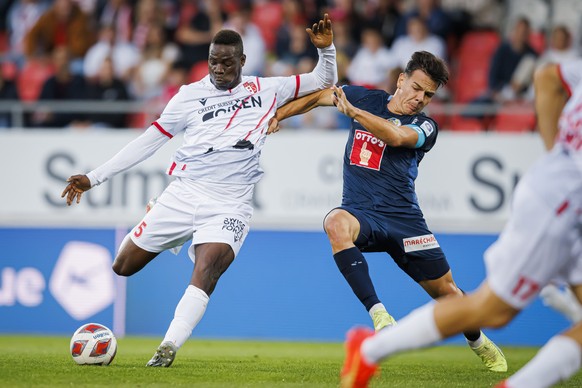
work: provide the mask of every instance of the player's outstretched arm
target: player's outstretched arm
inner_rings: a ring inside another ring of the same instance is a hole
[[[89,178],[85,175],[73,175],[67,179],[68,184],[62,193],[61,198],[66,197],[66,202],[69,207],[76,199],[76,203],[79,204],[83,193],[91,188],[91,184]]]
[[[292,101],[278,108],[274,117],[269,122],[269,126],[267,134],[273,133],[279,131],[279,122],[285,119],[296,115],[305,113],[319,106],[329,106],[333,105],[332,97],[333,93],[331,89],[324,89],[312,93]]]
[[[335,105],[340,112],[351,118],[355,119],[363,126],[375,136],[390,146],[395,147],[401,147],[414,148],[418,140],[418,133],[411,128],[404,126],[397,126],[387,120],[355,107],[348,101],[342,88],[333,85],[332,90],[333,105]]]
[[[331,21],[327,13],[324,14],[324,18],[317,23],[314,23],[311,28],[306,28],[306,31],[315,47],[320,48],[325,48],[330,46],[333,42],[333,34]]]
[[[542,139],[547,150],[552,149],[558,130],[558,119],[566,103],[568,96],[560,77],[558,65],[554,64],[550,64],[542,68],[536,72],[534,77],[535,99],[535,106],[537,117],[539,131]]]

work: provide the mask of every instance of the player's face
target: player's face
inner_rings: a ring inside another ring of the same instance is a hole
[[[238,85],[241,81],[242,68],[244,64],[246,57],[243,53],[237,55],[236,46],[217,44],[211,44],[209,53],[208,64],[210,79],[217,89],[222,90],[226,90],[231,89]]]
[[[397,83],[398,88],[394,96],[392,110],[395,114],[412,115],[420,113],[431,100],[437,89],[437,83],[430,78],[426,73],[421,70],[416,70],[409,76],[403,73],[400,74]]]

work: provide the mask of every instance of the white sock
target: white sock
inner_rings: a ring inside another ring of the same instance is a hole
[[[367,362],[375,364],[387,357],[400,351],[416,349],[428,346],[442,339],[442,337],[437,328],[434,317],[434,302],[432,302],[417,309],[399,321],[398,325],[392,326],[382,330],[372,337],[369,338],[363,342],[361,350],[364,358]]]
[[[378,303],[371,307],[370,311],[369,309],[369,314],[371,318],[373,318],[373,314],[377,311],[379,310],[383,310],[386,311],[386,310],[385,306],[381,303]]]
[[[559,382],[567,379],[577,372],[581,365],[582,354],[582,350],[579,344],[573,339],[569,337],[561,335],[556,335],[542,347],[535,357],[506,381],[507,387],[518,388],[526,387],[529,388],[535,388],[550,387]]]
[[[474,341],[472,341],[468,339],[465,340],[472,349],[476,349],[477,348],[483,344],[483,337],[482,332],[480,332],[480,336]]]
[[[175,310],[174,318],[171,323],[162,342],[171,341],[179,348],[183,345],[190,336],[194,328],[201,319],[205,312],[209,299],[206,293],[202,290],[192,285],[189,285]]]

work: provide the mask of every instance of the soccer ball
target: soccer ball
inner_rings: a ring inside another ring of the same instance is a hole
[[[112,331],[105,326],[97,323],[89,323],[83,325],[76,330],[71,339],[70,344],[70,351],[74,361],[78,364],[83,365],[109,365],[113,360],[116,354],[117,348],[117,341]]]

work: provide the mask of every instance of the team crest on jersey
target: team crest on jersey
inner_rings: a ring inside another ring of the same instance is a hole
[[[386,120],[396,125],[397,126],[401,126],[401,121],[397,118],[389,118]]]
[[[255,83],[253,82],[246,82],[242,85],[246,88],[245,89],[254,94],[255,93],[257,93],[258,89]]]
[[[378,139],[368,132],[361,130],[356,130],[354,134],[354,138],[350,155],[350,164],[371,169],[378,171],[380,168],[384,151],[386,146],[384,142]]]
[[[417,236],[403,239],[403,244],[404,250],[406,253],[410,252],[433,249],[434,248],[441,247],[432,233],[427,235]]]

